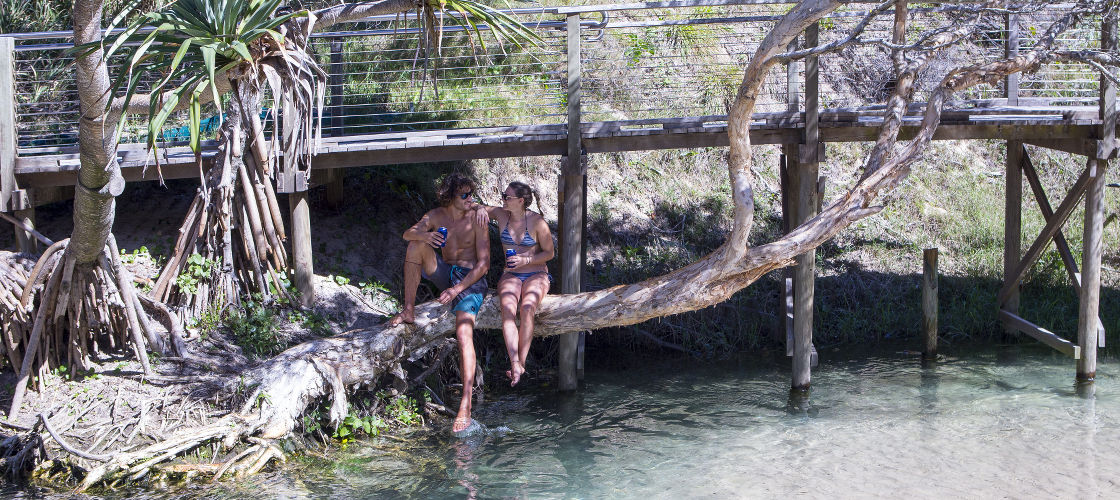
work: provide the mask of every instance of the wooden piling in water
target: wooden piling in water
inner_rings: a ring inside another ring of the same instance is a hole
[[[922,313],[923,315],[922,328],[924,343],[922,353],[923,359],[936,359],[937,354],[938,334],[938,248],[926,248],[923,253]]]
[[[1082,263],[1081,288],[1078,321],[1078,342],[1081,348],[1081,355],[1077,362],[1077,381],[1092,381],[1095,377],[1098,340],[1098,323],[1100,288],[1100,276],[1102,249],[1102,238],[1104,214],[1103,191],[1107,161],[1091,158],[1087,161],[1090,172],[1090,183],[1086,193]]]
[[[1010,282],[1018,267],[1022,256],[1022,188],[1023,182],[1022,167],[1023,143],[1016,141],[1008,141],[1005,168],[1006,193],[1005,198],[1005,219],[1004,252],[1003,258],[1005,283]],[[1019,308],[1019,284],[1015,283],[1001,309],[1017,315]],[[1004,328],[1009,333],[1015,332],[1014,328],[1005,324]]]
[[[581,264],[583,225],[585,174],[586,161],[582,151],[581,134],[581,98],[580,17],[578,12],[567,16],[567,61],[568,79],[567,84],[568,104],[567,153],[563,160],[560,184],[560,208],[559,221],[561,236],[561,294],[571,294],[580,293],[582,268]],[[559,379],[558,390],[571,391],[578,387],[579,371],[579,333],[563,334],[559,340],[558,362],[559,366]]]
[[[791,183],[795,190],[797,211],[795,222],[798,226],[816,215],[820,153],[819,128],[819,69],[817,57],[807,57],[805,63],[805,143],[799,147],[798,156],[799,164],[793,173]],[[793,373],[792,389],[806,390],[810,387],[813,346],[812,342],[815,278],[815,250],[810,250],[796,257],[797,264],[794,273],[794,347],[792,369]],[[815,23],[807,28],[805,34],[806,48],[818,45],[819,25]]]

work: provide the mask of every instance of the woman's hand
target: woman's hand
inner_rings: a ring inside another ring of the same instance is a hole
[[[486,206],[481,204],[475,204],[472,209],[474,212],[474,221],[477,225],[482,226],[486,226],[489,224],[490,220],[489,214]]]
[[[531,264],[532,259],[529,255],[516,254],[511,256],[507,257],[506,262],[507,270],[515,270],[523,266]]]

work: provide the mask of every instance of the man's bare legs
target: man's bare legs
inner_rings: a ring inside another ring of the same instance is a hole
[[[401,323],[413,323],[415,319],[414,306],[422,269],[429,275],[434,274],[437,267],[435,250],[426,242],[420,241],[410,241],[407,247],[404,266],[403,306],[401,312],[390,320],[389,326],[395,326]]]
[[[521,287],[521,293],[519,310],[520,316],[520,327],[518,331],[518,349],[517,354],[521,373],[516,373],[515,383],[523,372],[532,340],[535,321],[535,314],[543,297],[549,291],[550,283],[547,273],[538,273],[527,279]]]
[[[456,311],[456,337],[458,341],[460,360],[460,372],[462,379],[462,397],[457,415],[452,426],[452,432],[460,432],[471,426],[471,407],[476,366],[475,350],[473,343],[474,316],[470,313],[463,311]]]
[[[508,357],[512,368],[506,371],[506,376],[510,379],[512,387],[517,384],[521,375],[524,371],[523,358],[519,358],[519,333],[517,323],[517,315],[518,303],[522,293],[522,281],[518,278],[508,273],[503,275],[497,286],[501,312],[502,330]]]

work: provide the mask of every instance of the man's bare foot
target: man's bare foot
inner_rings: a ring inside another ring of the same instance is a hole
[[[471,417],[467,416],[459,416],[455,418],[453,423],[452,430],[453,433],[458,433],[463,431],[467,429],[471,426],[472,421]]]
[[[402,323],[414,324],[414,309],[403,309],[402,312],[390,319],[388,324],[390,327],[398,325]]]

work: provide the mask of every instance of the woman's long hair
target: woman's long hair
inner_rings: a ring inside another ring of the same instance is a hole
[[[513,189],[516,196],[525,200],[524,207],[528,210],[536,197],[535,190],[530,186],[521,182],[514,181],[509,184],[508,188]],[[541,209],[539,199],[537,203],[538,207],[538,215],[543,213]]]

